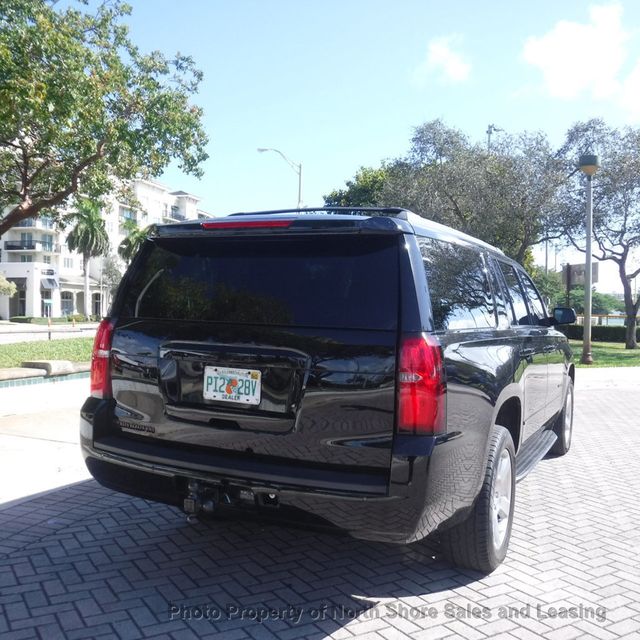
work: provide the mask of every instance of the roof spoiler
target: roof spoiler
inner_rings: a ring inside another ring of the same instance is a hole
[[[330,214],[343,215],[366,216],[385,216],[407,221],[410,212],[404,208],[392,207],[352,207],[332,206],[330,207],[300,208],[247,212],[236,212],[228,215],[231,216],[252,216],[278,214]]]

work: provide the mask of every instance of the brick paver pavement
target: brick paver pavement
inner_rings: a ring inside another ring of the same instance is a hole
[[[58,638],[166,638],[176,640],[203,637],[238,639],[336,638],[360,640],[462,638],[545,638],[549,640],[640,638],[640,429],[636,397],[630,390],[590,389],[577,392],[575,438],[572,451],[566,458],[544,460],[517,489],[516,520],[509,554],[504,564],[488,578],[452,568],[438,557],[437,549],[422,543],[406,547],[361,542],[340,536],[247,523],[221,521],[188,525],[178,510],[109,492],[90,480],[0,510],[0,639],[40,638],[47,640]]]

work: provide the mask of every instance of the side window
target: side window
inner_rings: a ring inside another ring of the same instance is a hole
[[[534,284],[527,274],[523,271],[519,269],[519,275],[526,294],[531,316],[531,324],[540,324],[540,321],[547,317],[544,304]]]
[[[493,296],[489,284],[487,272],[480,251],[456,244],[439,240],[423,238],[419,241],[430,293],[435,326],[437,330],[481,328],[496,328],[496,320]]]
[[[515,324],[523,325],[527,325],[531,324],[528,310],[526,302],[525,295],[515,270],[511,265],[502,262],[498,262],[501,271],[504,277],[515,318]]]
[[[511,325],[513,316],[511,310],[506,294],[504,282],[499,272],[499,268],[494,259],[489,258],[489,269],[488,271],[492,289],[493,289],[498,323],[498,328],[503,329],[507,328]]]

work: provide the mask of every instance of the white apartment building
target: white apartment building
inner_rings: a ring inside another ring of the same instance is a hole
[[[71,227],[59,232],[50,218],[41,216],[36,219],[24,220],[4,234],[0,241],[0,273],[17,285],[17,293],[11,297],[0,295],[0,320],[16,316],[57,317],[84,312],[84,284],[82,255],[68,251],[66,239]],[[106,228],[110,241],[110,254],[117,256],[117,248],[126,234],[123,225],[127,219],[134,219],[141,229],[149,225],[210,217],[198,208],[199,198],[183,191],[174,191],[155,181],[139,179],[131,185],[141,208],[135,210],[113,198],[103,212]],[[103,259],[95,258],[90,261],[91,310],[94,315],[105,315],[108,303],[106,289],[102,280]]]

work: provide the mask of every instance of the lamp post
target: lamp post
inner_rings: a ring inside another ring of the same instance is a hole
[[[593,360],[591,350],[591,322],[592,300],[592,236],[593,218],[592,211],[593,207],[592,186],[592,180],[599,167],[598,157],[596,155],[586,154],[580,156],[579,163],[579,168],[587,176],[586,201],[586,242],[585,275],[584,319],[583,328],[583,351],[581,360],[582,364],[592,364]]]
[[[302,163],[295,163],[288,158],[284,153],[277,149],[273,148],[258,148],[257,151],[261,153],[271,151],[276,153],[280,155],[291,168],[295,171],[298,176],[298,202],[297,207],[299,210],[302,206]]]

